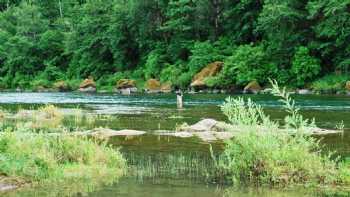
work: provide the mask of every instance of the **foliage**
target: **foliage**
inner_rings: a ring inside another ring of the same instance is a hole
[[[311,86],[313,90],[320,92],[329,93],[334,93],[337,91],[343,91],[346,83],[349,79],[349,77],[345,75],[341,75],[331,74],[329,75],[327,75],[313,82]]]
[[[309,126],[315,126],[308,121],[303,119],[285,89],[280,90],[276,82],[272,82],[272,91],[275,95],[279,96],[289,114],[286,119],[286,127],[294,126],[292,128],[301,132],[292,134],[285,130],[281,130],[275,126],[279,124],[271,120],[265,115],[260,106],[249,100],[246,103],[242,98],[234,99],[229,99],[223,104],[222,108],[224,113],[233,124],[240,125],[243,131],[236,135],[233,139],[226,141],[226,145],[225,150],[218,164],[230,173],[234,183],[238,184],[244,182],[258,184],[266,184],[278,186],[295,185],[299,184],[319,186],[320,185],[336,185],[349,184],[348,179],[349,172],[348,166],[331,159],[331,154],[321,154],[319,142],[314,138],[304,133]]]
[[[103,144],[99,144],[93,140],[66,134],[55,136],[49,136],[44,134],[40,134],[4,131],[0,135],[0,171],[2,175],[19,178],[29,182],[37,182],[46,183],[54,181],[81,179],[87,179],[96,176],[113,176],[114,173],[119,177],[124,169],[124,161],[120,153]]]
[[[291,71],[296,80],[297,85],[300,86],[304,85],[305,83],[317,75],[320,71],[320,65],[319,60],[309,55],[309,49],[305,47],[301,47],[297,48],[297,49],[293,59]]]
[[[294,0],[239,1],[219,0],[194,1],[190,0],[155,0],[143,1],[131,0],[126,2],[119,0],[93,1],[67,0],[52,1],[2,0],[0,4],[0,67],[1,87],[13,89],[17,88],[36,89],[40,86],[48,87],[58,80],[75,81],[92,76],[103,89],[111,89],[116,73],[125,73],[125,78],[131,78],[141,82],[153,77],[184,87],[189,85],[194,75],[205,66],[214,61],[225,61],[225,67],[219,76],[208,80],[208,85],[212,87],[230,87],[234,85],[244,86],[252,80],[256,80],[263,85],[267,82],[266,76],[277,79],[280,83],[301,87],[314,80],[335,71],[340,71],[344,74],[349,73],[350,51],[348,43],[350,31],[349,1],[319,0],[298,1]],[[171,79],[172,70],[177,77]]]
[[[263,46],[242,45],[237,48],[233,53],[233,54],[226,59],[223,71],[223,73],[225,80],[229,80],[234,83],[241,85],[245,85],[251,81],[256,80],[262,83],[267,82],[266,75],[271,77],[275,76],[277,72],[277,68],[275,64],[269,63],[268,58],[265,53]]]

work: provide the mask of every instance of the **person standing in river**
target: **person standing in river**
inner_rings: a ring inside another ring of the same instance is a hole
[[[175,90],[177,98],[177,107],[178,109],[182,109],[183,107],[183,93],[181,89],[177,87],[176,86]]]

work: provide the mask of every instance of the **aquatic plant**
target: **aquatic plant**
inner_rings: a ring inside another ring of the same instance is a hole
[[[339,185],[350,184],[349,179],[349,168],[345,165],[339,163],[338,159],[331,160],[331,154],[322,154],[319,141],[306,134],[307,129],[314,126],[314,121],[310,121],[305,119],[299,114],[299,110],[285,89],[280,90],[277,83],[272,80],[272,93],[277,96],[281,97],[281,101],[289,114],[285,119],[285,127],[296,131],[291,133],[290,130],[282,130],[275,126],[279,124],[271,120],[265,115],[260,106],[250,100],[246,101],[240,98],[236,99],[228,98],[222,107],[224,113],[233,124],[244,125],[246,127],[241,127],[242,131],[238,134],[233,139],[226,141],[226,146],[224,151],[217,163],[219,167],[224,169],[229,173],[232,180],[235,184],[245,183],[262,184],[266,184],[278,186],[299,184],[308,185]]]
[[[64,134],[52,135],[42,133],[24,132],[20,132],[7,130],[0,133],[0,174],[7,177],[12,177],[33,184],[37,183],[41,184],[58,183],[68,181],[80,180],[99,179],[103,182],[103,177],[110,176],[117,178],[121,176],[125,169],[125,162],[121,154],[116,150],[103,143],[84,137]]]

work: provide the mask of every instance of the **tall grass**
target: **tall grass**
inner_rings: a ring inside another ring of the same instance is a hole
[[[116,178],[122,175],[125,169],[125,162],[121,154],[116,150],[108,146],[104,143],[100,143],[91,139],[69,135],[62,134],[58,135],[49,135],[42,133],[8,131],[0,132],[0,172],[3,176],[15,178],[30,183],[36,183],[43,184],[79,180],[99,179],[103,182],[103,177],[112,177]]]
[[[232,124],[244,125],[241,132],[233,139],[226,141],[226,146],[223,154],[218,162],[218,166],[224,169],[229,173],[233,183],[238,184],[246,183],[249,184],[264,184],[277,186],[292,185],[349,185],[349,168],[345,164],[341,163],[336,159],[332,161],[331,154],[322,154],[319,142],[307,134],[307,129],[315,126],[314,121],[306,120],[299,114],[299,110],[285,89],[279,89],[277,83],[272,81],[272,93],[276,96],[280,97],[288,114],[285,119],[285,125],[280,125],[272,120],[262,111],[261,107],[250,100],[246,101],[240,98],[236,99],[228,98],[222,107],[223,111],[228,117]],[[276,129],[281,126],[288,128],[289,130]]]

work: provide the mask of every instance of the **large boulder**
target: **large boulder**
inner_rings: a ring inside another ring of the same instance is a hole
[[[222,62],[217,61],[210,64],[203,68],[200,72],[195,75],[192,81],[191,86],[191,87],[200,88],[206,87],[205,80],[208,77],[212,77],[216,75],[220,72],[222,68],[224,63]]]
[[[170,93],[172,90],[172,84],[169,82],[167,82],[161,85],[161,92],[164,93]]]
[[[135,80],[127,79],[120,79],[117,83],[116,88],[119,89],[134,88],[136,87],[136,82]]]
[[[117,83],[116,88],[116,92],[117,92],[124,95],[130,95],[131,93],[135,93],[139,90],[136,87],[136,82],[135,80],[125,79],[120,79]]]
[[[346,90],[349,91],[350,91],[350,81],[347,81],[345,87]]]
[[[260,85],[257,81],[252,81],[246,85],[244,89],[244,92],[247,93],[257,93],[262,90],[261,86]]]
[[[161,92],[161,84],[158,80],[154,79],[150,79],[146,82],[145,87],[146,92],[151,93],[157,93]]]
[[[96,85],[95,81],[91,78],[87,78],[89,79],[86,79],[80,84],[79,89],[80,92],[96,92]]]

